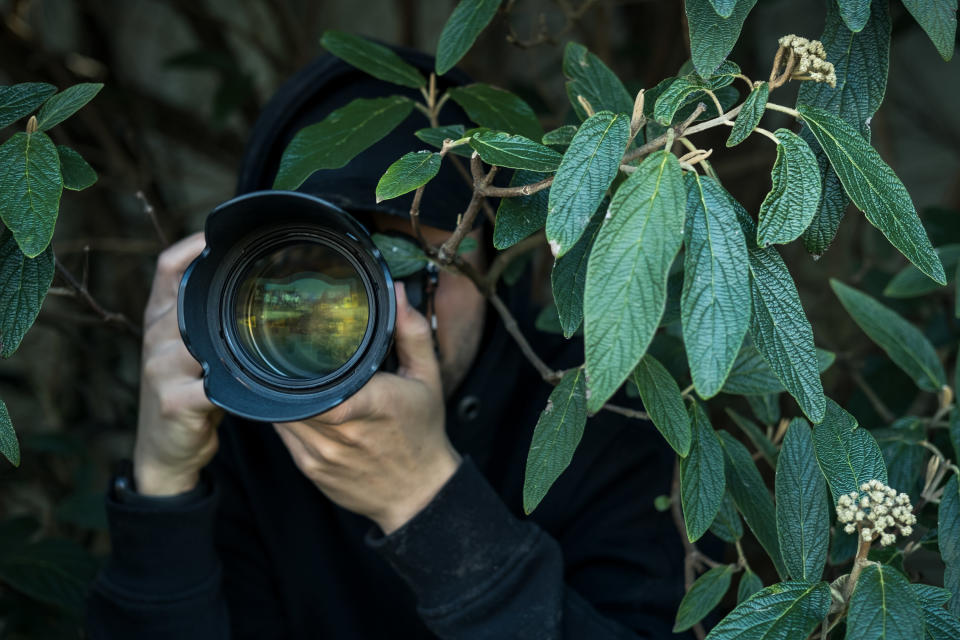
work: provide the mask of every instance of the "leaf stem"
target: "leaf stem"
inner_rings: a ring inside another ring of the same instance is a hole
[[[778,111],[789,114],[795,118],[803,120],[801,114],[796,110],[792,108],[786,106],[771,102],[767,102],[764,108],[776,111]]]

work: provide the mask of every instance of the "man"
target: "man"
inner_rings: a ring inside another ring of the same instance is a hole
[[[436,289],[436,351],[428,321],[407,303],[403,286],[397,288],[396,348],[400,365],[396,374],[378,372],[361,391],[327,413],[296,423],[265,425],[217,415],[203,393],[200,368],[181,343],[175,315],[177,286],[184,269],[205,245],[199,233],[171,247],[161,256],[145,318],[141,404],[132,471],[121,472],[107,499],[114,553],[92,589],[88,627],[93,638],[669,638],[676,605],[682,594],[681,545],[668,516],[653,509],[654,496],[669,492],[673,458],[650,424],[603,413],[590,420],[573,462],[532,516],[522,517],[521,500],[524,466],[532,430],[551,390],[524,359],[470,280],[444,271]],[[269,186],[283,148],[296,131],[354,98],[402,93],[404,89],[373,80],[330,57],[321,59],[282,88],[258,122],[241,171],[240,192]],[[408,230],[406,204],[373,205],[373,187],[387,165],[416,144],[411,131],[428,125],[411,120],[339,171],[319,172],[300,189],[333,199],[378,230]],[[470,193],[455,173],[446,168],[429,187],[422,206],[425,240],[438,245],[448,236]],[[524,283],[502,293],[540,355],[557,369],[582,363],[582,344],[535,331]],[[427,71],[433,61],[419,53],[401,52],[407,61]],[[482,250],[465,256],[479,269],[486,263]],[[465,116],[444,107],[448,117],[466,123]],[[483,227],[471,232],[483,247]]]

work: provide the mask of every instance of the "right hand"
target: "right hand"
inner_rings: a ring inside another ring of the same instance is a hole
[[[188,352],[180,336],[177,315],[177,298],[180,281],[186,268],[205,246],[204,234],[196,233],[171,246],[160,255],[150,295],[144,315],[144,330],[139,415],[133,459],[134,474],[138,492],[145,495],[161,496],[181,493],[196,487],[201,470],[215,454],[218,444],[216,427],[222,414],[210,403],[204,392],[201,366]]]

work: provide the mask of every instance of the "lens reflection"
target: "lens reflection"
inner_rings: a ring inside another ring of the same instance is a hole
[[[355,268],[342,254],[327,246],[313,243],[302,243],[284,247],[254,262],[239,288],[235,313],[240,340],[249,355],[272,372],[286,377],[304,379],[320,377],[336,371],[352,357],[362,343],[369,321],[369,302],[363,282]]]

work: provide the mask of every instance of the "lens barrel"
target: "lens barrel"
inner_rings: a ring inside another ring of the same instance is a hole
[[[256,421],[279,422],[304,419],[332,408],[360,389],[380,367],[391,348],[396,316],[396,302],[390,270],[365,228],[341,208],[319,198],[298,192],[264,191],[239,196],[217,207],[207,218],[205,229],[207,247],[185,272],[179,290],[178,317],[181,334],[189,351],[203,365],[205,390],[212,403],[233,414]]]

